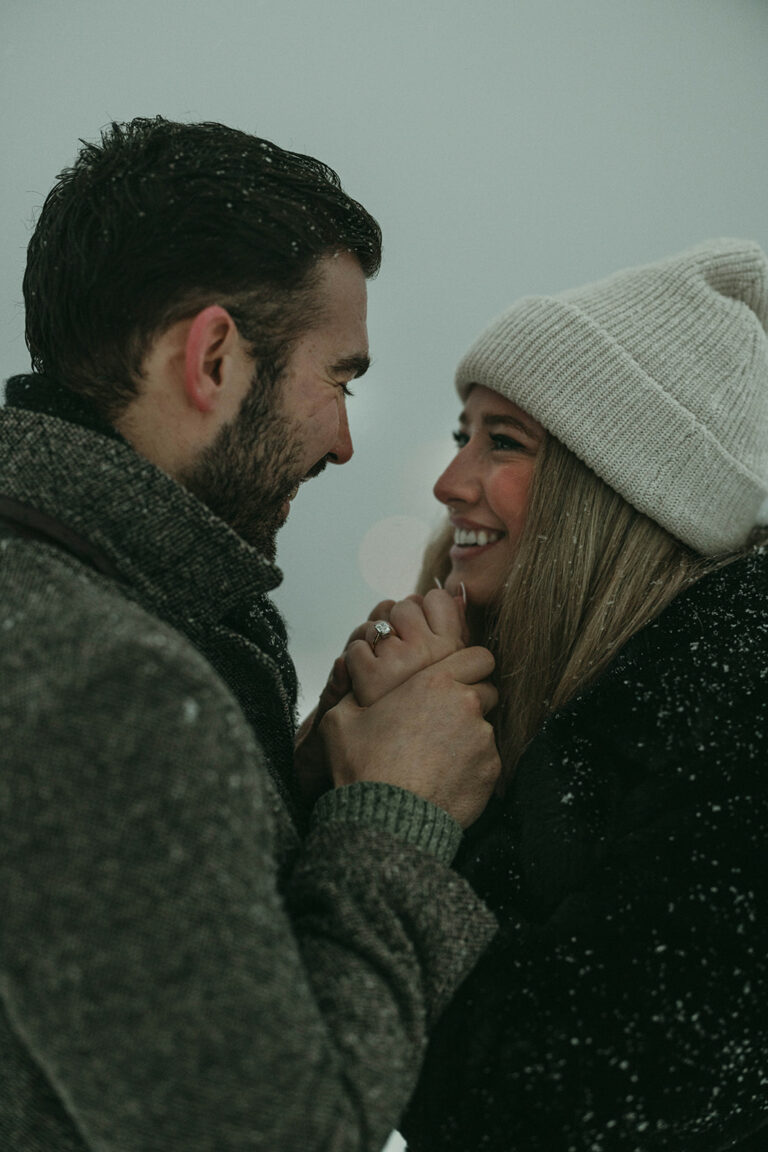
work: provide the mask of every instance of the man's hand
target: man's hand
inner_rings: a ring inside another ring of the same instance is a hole
[[[422,670],[463,648],[469,639],[462,597],[452,597],[447,591],[434,589],[423,596],[414,594],[401,601],[385,600],[375,606],[366,622],[354,630],[348,640],[343,656],[337,658],[316,707],[300,726],[295,741],[294,765],[302,799],[308,806],[333,785],[327,754],[319,730],[324,715],[352,689],[358,703],[364,706],[372,704]],[[375,634],[373,623],[382,619],[393,625],[393,634],[379,641],[374,652],[372,642]]]
[[[351,693],[326,712],[317,729],[323,740],[334,783],[337,787],[357,781],[385,782],[409,790],[444,808],[465,828],[481,815],[499,779],[500,764],[492,729],[484,716],[497,705],[497,691],[487,680],[494,668],[493,656],[484,648],[474,647],[457,651],[420,671],[368,707],[361,707]]]

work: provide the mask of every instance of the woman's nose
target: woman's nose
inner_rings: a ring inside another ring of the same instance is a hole
[[[460,450],[435,483],[433,491],[437,500],[447,505],[458,503],[474,503],[478,498],[480,485],[470,458],[464,449]]]

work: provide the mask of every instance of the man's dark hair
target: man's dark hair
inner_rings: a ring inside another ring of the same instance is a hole
[[[379,271],[382,235],[375,220],[343,191],[336,172],[312,157],[287,151],[268,141],[216,123],[183,124],[157,117],[110,124],[98,144],[84,142],[73,166],[64,170],[44,203],[29,246],[24,285],[27,342],[35,369],[95,402],[105,417],[113,418],[138,394],[143,359],[153,339],[174,323],[215,302],[228,309],[263,371],[265,359],[275,369],[292,341],[312,324],[316,265],[322,256],[338,251],[353,252],[368,278]]]

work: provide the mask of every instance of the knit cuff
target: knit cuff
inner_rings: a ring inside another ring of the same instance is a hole
[[[311,820],[313,828],[326,821],[367,825],[388,831],[407,843],[436,857],[449,866],[458,849],[462,836],[462,827],[447,811],[409,791],[383,782],[356,782],[327,792],[320,797],[313,810]]]

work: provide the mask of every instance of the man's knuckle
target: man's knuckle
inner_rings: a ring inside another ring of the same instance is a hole
[[[323,737],[331,735],[338,730],[338,718],[334,711],[330,709],[323,717],[318,726],[318,733]]]
[[[496,763],[486,762],[483,766],[480,773],[480,780],[482,784],[491,789],[497,783],[500,773],[500,767]]]
[[[467,715],[471,716],[473,719],[482,718],[484,714],[483,703],[480,693],[473,687],[468,687],[464,695],[464,704]]]

